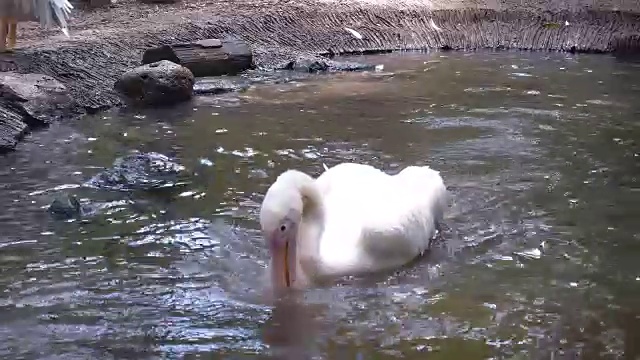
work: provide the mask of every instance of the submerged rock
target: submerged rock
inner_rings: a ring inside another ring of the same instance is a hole
[[[311,75],[309,73],[284,70],[248,70],[240,76],[231,76],[211,77],[197,78],[194,87],[194,93],[200,95],[221,94],[231,92],[240,92],[246,90],[255,84],[279,84],[306,79]]]
[[[256,66],[257,70],[267,71],[280,70],[291,70],[302,73],[334,72],[343,71],[364,71],[375,70],[376,65],[345,61],[332,60],[331,58],[313,53],[302,51],[297,51],[293,52],[280,48],[254,48]]]
[[[117,81],[114,86],[117,91],[128,99],[135,103],[146,105],[170,105],[189,100],[193,94],[194,76],[190,70],[185,67],[166,60],[162,60],[130,70],[123,74]]]
[[[76,113],[79,109],[78,104],[72,99],[68,90],[64,85],[50,76],[38,74],[22,74],[11,72],[0,73],[0,101],[7,107],[23,117],[23,121],[31,125],[44,125],[63,118],[68,117],[70,113]]]
[[[195,83],[194,88],[194,94],[218,94],[241,91],[248,89],[251,83],[251,81],[238,77],[231,78],[227,77],[206,77],[202,78],[198,78]]]
[[[349,71],[360,71],[373,70],[375,69],[375,65],[344,61],[336,61],[319,57],[301,57],[289,63],[283,69],[311,73],[326,72]]]
[[[68,219],[81,216],[83,213],[83,208],[76,196],[66,194],[61,196],[56,197],[47,210],[56,218],[63,219]]]
[[[96,188],[125,191],[134,190],[147,190],[171,187],[180,185],[180,176],[186,168],[166,156],[158,153],[151,152],[138,154],[128,155],[115,160],[112,167],[97,174],[85,183],[85,185]]]
[[[104,193],[87,193],[83,191],[87,196],[84,201],[80,201],[77,194],[64,193],[57,195],[48,208],[48,211],[54,219],[63,220],[74,219],[81,219],[85,220],[103,213],[112,213],[127,206],[132,207],[134,211],[143,212],[147,211],[147,205],[144,200],[134,200],[130,193],[125,193],[124,199],[120,194],[115,199],[110,196],[105,200]]]

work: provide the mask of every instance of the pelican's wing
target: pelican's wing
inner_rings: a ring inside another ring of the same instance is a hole
[[[435,233],[435,223],[441,220],[445,209],[447,192],[442,179],[438,172],[428,167],[411,166],[392,176],[370,166],[355,164],[339,164],[324,173],[316,180],[320,189],[328,189],[325,196],[325,232],[321,240],[320,249],[322,262],[337,273],[368,272],[401,266],[410,261],[427,249],[430,239]]]

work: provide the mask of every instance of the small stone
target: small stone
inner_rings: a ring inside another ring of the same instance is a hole
[[[76,217],[82,215],[82,207],[80,203],[76,197],[72,195],[65,195],[55,198],[49,207],[49,211],[54,217],[66,219]]]

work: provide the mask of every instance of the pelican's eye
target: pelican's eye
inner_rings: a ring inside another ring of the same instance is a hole
[[[285,232],[287,229],[286,224],[285,226],[284,224],[280,226],[280,230],[281,232]]]

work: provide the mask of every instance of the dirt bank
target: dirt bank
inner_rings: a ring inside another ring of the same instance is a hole
[[[77,9],[71,22],[73,36],[68,40],[55,30],[45,31],[33,24],[25,25],[20,33],[19,50],[14,54],[0,56],[0,70],[48,74],[66,85],[80,105],[90,110],[106,108],[122,103],[113,90],[113,82],[126,70],[139,65],[145,48],[159,44],[233,35],[248,41],[254,50],[257,66],[271,67],[302,52],[319,54],[404,49],[448,48],[457,49],[500,48],[605,52],[640,49],[640,3],[635,0],[602,1],[588,0],[464,0],[334,0],[294,0],[286,1],[212,0],[186,1],[176,5],[145,5],[133,0],[119,0],[116,5],[92,11]],[[356,39],[343,28],[353,28],[363,35],[364,39]]]

